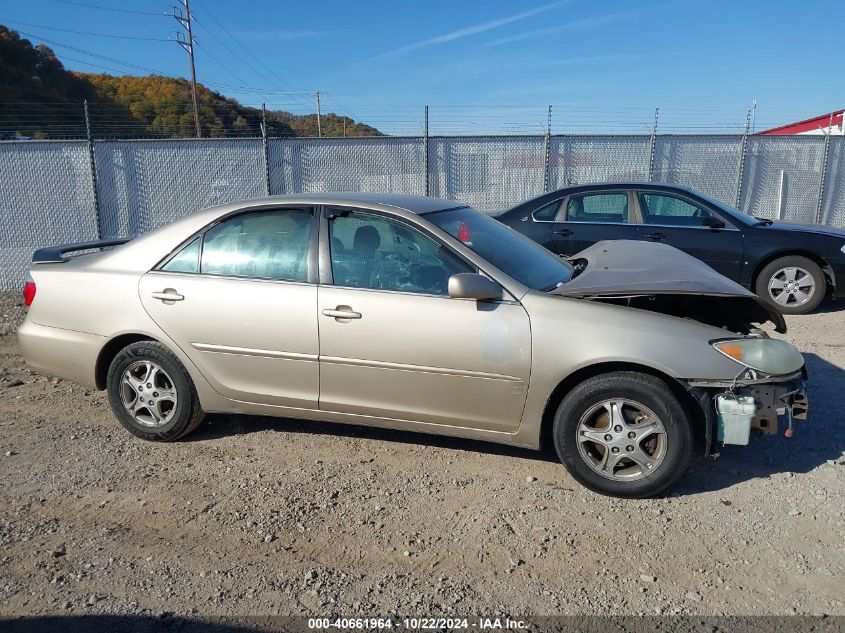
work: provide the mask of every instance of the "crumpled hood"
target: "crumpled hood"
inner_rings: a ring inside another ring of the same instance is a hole
[[[642,241],[621,240],[599,242],[572,257],[571,260],[587,260],[586,268],[573,279],[551,292],[556,295],[580,297],[625,297],[659,295],[681,295],[735,299],[730,305],[731,310],[740,311],[737,315],[750,323],[772,322],[779,333],[787,331],[784,318],[777,308],[735,282],[720,274],[703,262],[669,245]]]

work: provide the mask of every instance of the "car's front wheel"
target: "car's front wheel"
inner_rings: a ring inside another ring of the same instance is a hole
[[[187,371],[177,357],[161,343],[154,341],[139,341],[131,344],[122,349],[111,362],[107,376],[107,389],[110,405],[116,417],[122,426],[135,435],[147,440],[172,441],[183,437],[198,427],[204,417],[194,385]]]
[[[814,310],[824,299],[827,288],[825,276],[818,264],[808,258],[800,256],[785,256],[772,261],[763,268],[757,278],[755,291],[758,295],[775,304],[783,314],[805,314]]]
[[[621,371],[596,376],[581,383],[567,394],[559,406],[554,420],[553,435],[557,454],[571,475],[583,485],[598,493],[619,497],[638,498],[657,495],[672,485],[686,472],[692,456],[693,434],[689,416],[665,382],[653,376],[636,372]]]

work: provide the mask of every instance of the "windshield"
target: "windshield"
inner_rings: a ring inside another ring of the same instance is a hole
[[[710,196],[697,191],[696,190],[695,194],[728,215],[731,218],[745,225],[752,225],[757,223],[758,219],[742,212]]]
[[[517,232],[494,219],[468,207],[426,214],[426,219],[464,243],[470,249],[519,282],[535,290],[548,291],[570,280],[573,268],[569,263]]]

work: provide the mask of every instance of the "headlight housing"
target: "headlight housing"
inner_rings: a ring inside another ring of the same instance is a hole
[[[746,367],[771,375],[784,375],[800,370],[804,363],[803,357],[795,347],[783,340],[766,338],[743,338],[711,341],[711,345],[719,352]]]

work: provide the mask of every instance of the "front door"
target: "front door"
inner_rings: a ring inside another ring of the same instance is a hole
[[[704,205],[694,200],[667,193],[642,191],[636,194],[642,223],[638,226],[639,239],[666,243],[703,261],[720,273],[739,282],[742,269],[743,253],[742,233],[729,222]]]
[[[240,214],[223,221],[199,236],[157,269],[142,276],[139,285],[140,298],[148,314],[175,342],[219,393],[234,400],[300,408],[317,408],[319,383],[317,312],[317,285],[309,282],[309,255],[313,213],[311,209],[274,209]]]
[[[632,221],[629,202],[629,193],[625,191],[599,191],[571,195],[562,206],[554,223],[551,228],[558,255],[571,256],[602,240],[637,239],[636,225]]]
[[[527,391],[530,368],[530,327],[527,314],[519,303],[510,301],[483,302],[450,298],[446,290],[450,275],[473,270],[469,265],[432,237],[406,223],[368,212],[346,211],[327,214],[332,283],[319,287],[320,385],[320,406],[322,410],[495,431],[513,432],[518,428]]]

